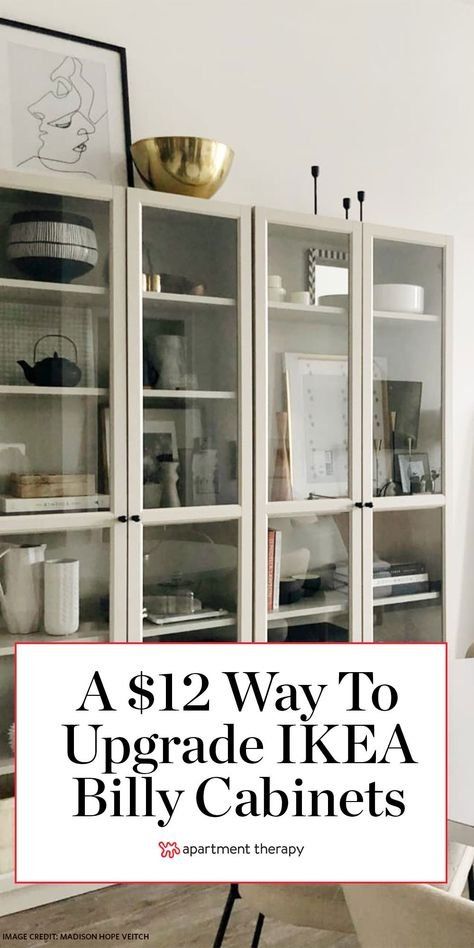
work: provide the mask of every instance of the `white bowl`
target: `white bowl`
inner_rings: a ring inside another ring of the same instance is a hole
[[[373,305],[375,310],[394,312],[423,313],[424,309],[424,289],[421,285],[401,284],[375,284],[373,290]]]
[[[268,300],[271,302],[284,302],[286,295],[286,289],[282,288],[273,287],[269,286],[268,291]]]

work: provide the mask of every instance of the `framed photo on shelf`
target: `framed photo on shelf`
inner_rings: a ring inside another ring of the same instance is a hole
[[[290,467],[293,496],[297,499],[306,499],[311,495],[334,497],[346,496],[348,491],[348,359],[339,356],[297,353],[283,353],[283,364],[286,380],[289,429]]]
[[[403,494],[408,494],[412,493],[412,489],[411,478],[419,478],[420,486],[424,477],[425,488],[425,492],[431,493],[431,474],[429,461],[429,457],[427,453],[402,453],[398,452],[395,457],[399,473],[399,477],[402,488]]]
[[[64,180],[71,175],[84,179],[124,186],[133,184],[133,169],[130,151],[130,123],[127,76],[126,53],[123,47],[7,19],[0,18],[0,60],[3,66],[0,87],[0,112],[2,131],[0,143],[0,168],[55,176]]]

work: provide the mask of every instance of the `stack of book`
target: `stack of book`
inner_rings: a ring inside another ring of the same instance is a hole
[[[430,588],[430,579],[425,564],[421,562],[385,564],[381,561],[374,564],[373,593],[374,599],[398,596],[409,596],[428,592]]]
[[[281,560],[282,538],[281,531],[270,528],[268,531],[267,580],[267,611],[269,612],[279,607],[279,592],[281,569]]]
[[[373,570],[373,599],[378,599],[399,596],[408,596],[428,592],[430,588],[430,578],[424,563],[420,562],[392,563],[383,560],[379,560],[374,563]],[[332,587],[347,595],[349,582],[349,566],[346,561],[335,565],[332,576]]]

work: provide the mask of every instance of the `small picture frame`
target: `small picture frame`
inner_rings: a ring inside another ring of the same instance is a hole
[[[164,455],[171,456],[172,460],[179,461],[175,421],[150,417],[150,413],[145,411],[143,429],[143,469],[145,482],[158,482],[158,457]]]
[[[124,186],[133,184],[133,168],[130,150],[130,124],[126,56],[124,47],[0,17],[0,60],[2,64],[2,82],[0,86],[0,115],[2,126],[0,145],[0,168],[35,174],[45,174],[65,181],[76,176],[83,179]]]
[[[432,489],[431,482],[431,475],[429,457],[427,453],[402,453],[398,452],[395,456],[399,474],[399,478],[403,494],[420,493],[431,493]],[[420,487],[420,491],[413,491],[412,486],[412,478],[419,478]]]

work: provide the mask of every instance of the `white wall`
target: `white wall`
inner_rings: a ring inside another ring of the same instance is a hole
[[[450,233],[455,236],[455,356],[454,453],[455,474],[454,523],[451,563],[455,594],[452,636],[459,629],[459,650],[474,638],[474,538],[473,445],[474,387],[474,154],[474,5],[472,0],[182,0],[83,0],[79,5],[62,0],[2,0],[0,15],[117,43],[127,47],[133,139],[152,134],[200,134],[218,138],[233,145],[237,156],[229,179],[219,195],[224,200],[312,211],[311,163],[320,163],[320,213],[341,216],[341,197],[364,187],[367,193],[366,218],[371,221]]]

